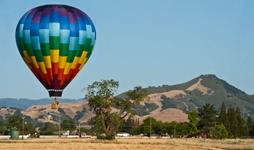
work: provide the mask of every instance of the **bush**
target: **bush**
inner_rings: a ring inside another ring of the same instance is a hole
[[[210,137],[216,139],[224,139],[228,137],[228,132],[224,125],[222,124],[218,124],[220,125],[217,125],[213,127],[210,128]]]
[[[40,130],[40,134],[43,135],[52,135],[56,132],[58,131],[58,125],[47,122],[46,122],[42,128]]]

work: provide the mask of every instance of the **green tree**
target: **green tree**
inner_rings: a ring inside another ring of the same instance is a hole
[[[245,119],[242,117],[241,112],[239,107],[236,107],[235,111],[237,124],[237,129],[238,133],[237,131],[236,136],[239,137],[246,136],[248,133],[248,129],[246,125]]]
[[[228,118],[227,114],[227,110],[225,105],[224,102],[223,102],[221,106],[219,115],[218,119],[218,123],[219,123],[223,124],[227,129],[229,126]]]
[[[251,132],[253,127],[253,123],[251,118],[249,115],[247,118],[246,125],[249,137],[250,135],[251,137]]]
[[[61,123],[61,127],[63,130],[67,130],[72,131],[76,129],[76,126],[74,121],[70,119],[64,119]]]
[[[246,136],[248,132],[247,129],[246,123],[244,118],[241,116],[241,112],[239,108],[238,107],[236,108],[230,107],[227,112],[227,114],[229,125],[227,129],[229,132],[230,137],[237,137]]]
[[[23,124],[24,126],[24,134],[33,134],[35,133],[35,129],[33,125],[25,120],[29,119],[25,117],[24,118],[24,123],[22,118],[23,117],[14,115],[9,117],[6,125],[7,125],[10,130],[16,130],[22,133],[23,131]]]
[[[85,98],[88,99],[89,104],[90,108],[94,111],[96,115],[95,118],[95,123],[96,133],[98,138],[105,138],[110,139],[114,138],[115,134],[115,133],[118,129],[117,127],[119,126],[118,121],[114,123],[110,121],[117,119],[115,118],[119,118],[119,116],[116,117],[116,114],[113,115],[111,111],[112,111],[112,107],[114,104],[115,99],[114,98],[115,93],[119,85],[120,84],[116,81],[112,80],[103,80],[100,82],[96,81],[92,84],[88,86],[87,91]]]
[[[222,124],[218,124],[220,125],[215,125],[215,126],[210,128],[210,137],[216,139],[224,139],[228,137],[228,132],[224,125]]]
[[[227,125],[225,125],[226,129],[228,130],[229,136],[229,137],[234,138],[238,137],[247,136],[249,134],[249,130],[247,120],[243,117],[239,107],[233,108],[235,107],[232,107],[228,108],[226,116],[227,118]]]
[[[247,120],[247,124],[250,138],[251,137],[254,137],[254,123],[251,118],[250,115]]]
[[[115,99],[115,106],[120,109],[121,118],[126,119],[131,118],[135,113],[134,109],[136,105],[137,105],[145,99],[148,99],[146,91],[140,86],[136,86],[138,87],[134,87],[134,89],[127,92],[125,94],[124,98],[120,99]]]
[[[146,118],[144,121],[143,119],[143,124],[141,126],[141,130],[143,134],[149,136],[149,138],[152,134],[156,134],[154,130],[155,126],[157,125],[157,121],[153,118],[151,117]],[[158,132],[158,129],[157,130]]]
[[[22,131],[22,118],[19,116],[18,116],[12,115],[14,116],[10,116],[8,119],[8,123],[7,123],[9,128],[12,130],[15,130]]]
[[[143,132],[142,131],[141,125],[136,127],[135,127],[130,130],[130,133],[133,135],[139,135]]]
[[[123,132],[129,132],[133,129],[139,127],[139,119],[135,119],[135,118],[131,116],[132,117],[127,118],[129,119],[124,120],[123,126],[121,127],[120,131]]]
[[[190,122],[189,122],[191,126],[191,129],[189,134],[193,134],[197,133],[198,129],[197,130],[198,120],[198,114],[196,109],[193,109],[192,111],[188,113],[188,118]]]
[[[182,123],[170,122],[172,123],[157,121],[153,118],[151,117],[147,117],[140,126],[134,129],[136,135],[141,133],[147,136],[156,135],[162,136],[165,135],[170,135],[174,137],[186,137],[192,134],[193,128],[191,124],[189,123]]]
[[[33,136],[36,131],[35,127],[30,123],[28,123],[26,122],[24,126],[24,134],[31,134]]]
[[[167,124],[163,122],[159,121],[157,121],[154,127],[154,130],[156,134],[161,136],[169,134],[167,132]]]
[[[51,123],[48,122],[44,123],[44,124],[40,130],[40,134],[43,135],[52,135],[58,131],[58,125]]]
[[[114,139],[115,136],[120,127],[123,123],[124,120],[133,115],[133,107],[141,101],[146,97],[144,90],[140,87],[136,87],[132,90],[128,91],[124,99],[120,99],[115,97],[116,90],[118,89],[119,85],[120,84],[116,81],[112,80],[103,80],[99,81],[96,81],[87,87],[86,92],[85,98],[88,99],[89,104],[90,108],[94,111],[96,115],[94,121],[97,134],[97,138],[110,139]],[[113,108],[116,108],[120,111],[114,111],[113,113]]]
[[[176,134],[176,129],[177,123],[176,122],[173,122],[169,123],[163,123],[165,124],[166,132],[168,135],[173,136],[174,136],[175,132]]]
[[[201,132],[204,136],[209,137],[209,132],[211,127],[215,126],[216,122],[216,111],[214,107],[214,105],[209,104],[205,104],[203,107],[198,109],[199,121],[198,126],[201,131]]]
[[[190,134],[192,134],[191,131],[193,130],[191,125],[188,123],[178,123],[176,124],[175,125],[176,130],[175,128],[176,132],[175,130],[176,133],[175,134],[176,137],[186,137]]]
[[[4,121],[0,121],[0,135],[3,135],[7,130],[7,125]]]

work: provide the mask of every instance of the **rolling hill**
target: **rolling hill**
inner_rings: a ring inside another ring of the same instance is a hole
[[[135,108],[136,117],[141,121],[150,116],[151,116],[158,120],[165,122],[170,122],[174,121],[179,122],[188,122],[187,112],[191,111],[192,109],[201,107],[207,103],[214,104],[215,108],[219,109],[223,101],[227,107],[239,107],[244,115],[250,115],[254,118],[254,96],[246,94],[246,93],[213,75],[202,75],[182,84],[168,86],[170,85],[165,85],[157,87],[150,87],[146,88],[149,98]],[[41,122],[56,122],[59,115],[63,118],[68,117],[85,125],[89,119],[95,115],[90,110],[87,101],[83,100],[66,100],[61,102],[61,109],[57,112],[50,109],[51,100],[50,99],[35,101],[37,100],[16,100],[8,99],[8,107],[13,107],[18,106],[19,109],[24,109],[21,113],[34,119]],[[124,97],[124,93],[119,95],[119,97]],[[0,100],[0,105],[3,105],[1,98]],[[0,116],[3,116],[3,114],[0,110]],[[9,114],[6,111],[4,115]]]
[[[9,107],[21,109],[26,109],[31,106],[36,105],[43,105],[52,103],[52,99],[48,98],[40,99],[31,99],[23,98],[19,99],[11,98],[0,98],[0,107]],[[61,102],[64,103],[77,103],[81,101],[82,99],[75,100],[71,99],[61,99]]]

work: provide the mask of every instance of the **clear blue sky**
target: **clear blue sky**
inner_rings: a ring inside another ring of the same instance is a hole
[[[45,4],[52,4],[57,3],[71,5],[80,9],[87,13],[92,18],[97,30],[97,40],[95,46],[94,52],[86,66],[70,84],[65,90],[63,94],[63,98],[80,98],[84,96],[82,89],[96,80],[112,78],[120,82],[119,93],[130,89],[137,85],[148,86],[156,86],[164,84],[172,85],[187,81],[202,74],[214,74],[249,94],[254,94],[254,0],[133,0],[124,1],[114,0],[67,0],[57,1],[43,0],[39,1],[31,0],[1,0],[0,3],[0,40],[1,44],[0,51],[0,68],[1,72],[0,79],[0,98],[6,97],[21,98],[43,98],[48,97],[48,93],[40,83],[26,66],[20,56],[15,41],[15,30],[17,22],[25,12],[34,7]]]

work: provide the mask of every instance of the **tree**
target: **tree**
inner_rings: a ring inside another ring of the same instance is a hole
[[[252,120],[250,116],[248,116],[247,119],[246,124],[249,137],[250,136],[252,136],[252,134],[251,131],[252,133],[253,124]]]
[[[129,91],[125,93],[125,97],[121,99],[116,99],[115,102],[115,106],[119,108],[121,116],[121,118],[126,118],[132,117],[135,111],[134,110],[135,106],[137,105],[145,99],[148,99],[146,91],[140,86],[136,86],[138,87],[134,87],[134,89]]]
[[[143,124],[141,125],[141,129],[143,134],[149,136],[149,137],[153,134],[155,133],[154,128],[156,126],[157,122],[154,118],[150,117],[146,118],[144,121],[143,119]]]
[[[120,131],[123,132],[129,132],[133,129],[137,128],[139,125],[139,119],[135,119],[134,117],[129,117],[128,119],[124,120],[123,126],[121,127]]]
[[[190,132],[190,134],[194,134],[198,131],[197,127],[198,123],[198,114],[196,110],[197,109],[193,109],[192,111],[188,113],[188,118],[190,122],[189,122],[191,126],[191,130],[192,129]]]
[[[8,126],[11,130],[15,130],[22,131],[22,118],[19,116],[17,116],[13,115],[12,117],[11,115],[8,119]]]
[[[168,122],[164,123],[165,124],[166,132],[168,135],[174,136],[176,133],[176,129],[177,123],[176,122],[166,123]]]
[[[31,134],[32,136],[33,138],[34,136],[34,135],[36,132],[36,130],[34,126],[30,123],[25,123],[24,128],[24,134]]]
[[[6,134],[5,133],[7,130],[7,125],[4,121],[0,121],[0,135]]]
[[[251,137],[254,137],[254,123],[251,118],[252,117],[248,116],[247,121],[247,125],[249,133],[250,138]]]
[[[228,121],[229,125],[227,128],[227,129],[229,132],[230,137],[239,137],[248,135],[248,129],[245,119],[241,116],[241,112],[238,106],[237,108],[230,107],[227,112]]]
[[[236,134],[237,137],[246,136],[248,133],[248,129],[246,125],[246,123],[244,119],[241,115],[241,112],[239,107],[236,107],[235,112],[237,124],[237,130],[238,128],[237,132],[238,131]]]
[[[45,122],[43,126],[40,130],[40,134],[45,135],[53,135],[57,130],[58,132],[58,125],[52,123],[46,122],[46,124]]]
[[[227,129],[229,126],[228,118],[227,114],[227,110],[225,105],[224,102],[223,102],[221,106],[219,115],[218,119],[218,123],[219,123],[223,124]]]
[[[176,137],[186,137],[190,134],[192,134],[191,131],[193,130],[191,125],[188,123],[179,123],[175,124],[175,130],[176,130],[174,134],[175,134]]]
[[[94,111],[96,115],[95,118],[95,125],[98,139],[99,138],[107,138],[111,139],[115,136],[115,132],[118,128],[119,124],[113,123],[110,121],[117,119],[115,118],[119,118],[119,116],[116,117],[117,114],[112,115],[114,114],[111,113],[113,104],[114,104],[115,98],[114,100],[114,95],[119,85],[120,84],[116,81],[112,80],[103,80],[99,82],[97,81],[96,81],[92,84],[88,86],[87,91],[85,98],[88,99],[89,104],[90,108]]]
[[[8,118],[7,125],[10,131],[12,130],[16,130],[22,133],[23,131],[23,124],[24,126],[24,134],[32,134],[32,135],[36,132],[34,126],[30,123],[25,121],[28,118],[23,118],[25,119],[24,121],[24,123],[22,118],[23,117],[14,115],[12,116],[11,116]]]
[[[228,132],[224,125],[222,124],[218,124],[220,125],[215,125],[215,126],[210,128],[210,137],[216,139],[224,139],[228,137]]]
[[[142,133],[145,135],[150,137],[152,134],[161,136],[164,135],[168,134],[168,130],[167,125],[168,127],[169,123],[164,123],[160,121],[158,121],[151,117],[149,117],[144,120],[143,119],[143,124],[138,128],[139,130],[137,131],[140,131],[139,134]],[[170,131],[171,133],[173,132],[171,131]]]
[[[67,130],[72,131],[76,129],[76,126],[74,121],[70,119],[64,119],[61,123],[61,127],[63,130]]]
[[[200,118],[198,125],[199,129],[201,129],[201,132],[204,136],[209,137],[209,132],[211,127],[215,126],[216,122],[216,112],[214,106],[214,105],[209,104],[205,104],[203,107],[198,109],[199,120]]]
[[[237,121],[235,111],[235,109],[231,107],[229,109],[228,107],[227,115],[229,122],[228,130],[229,132],[230,137],[236,137],[237,132],[238,134]]]
[[[103,80],[99,81],[96,81],[87,87],[86,92],[85,98],[88,100],[90,108],[94,111],[96,115],[94,121],[97,134],[97,138],[110,139],[114,139],[115,135],[119,128],[122,124],[124,120],[124,119],[128,119],[128,117],[132,116],[133,112],[133,107],[141,101],[146,97],[144,90],[140,87],[137,87],[132,90],[128,91],[124,99],[120,99],[115,97],[116,90],[118,89],[119,85],[120,84],[116,81],[112,80]]]

